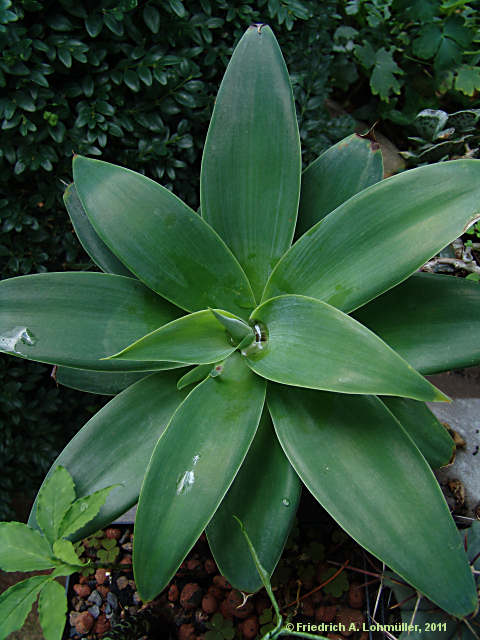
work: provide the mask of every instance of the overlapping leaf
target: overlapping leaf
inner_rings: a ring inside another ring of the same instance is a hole
[[[64,386],[86,392],[103,395],[115,395],[149,374],[146,372],[116,372],[96,371],[77,369],[62,366],[58,366],[55,373],[56,382]]]

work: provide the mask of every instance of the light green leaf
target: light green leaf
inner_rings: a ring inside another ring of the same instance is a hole
[[[374,397],[335,394],[271,385],[268,394],[268,402],[277,434],[290,461],[305,484],[319,502],[353,538],[442,608],[459,617],[469,614],[475,609],[477,602],[475,585],[461,539],[439,486],[425,460],[410,438],[380,401]]]
[[[63,199],[77,236],[84,249],[91,258],[104,272],[131,277],[135,276],[125,267],[98,236],[90,222],[81,203],[76,190],[75,186],[72,182],[65,191]]]
[[[0,350],[13,355],[50,364],[59,364],[76,368],[110,371],[144,370],[177,367],[175,363],[118,362],[101,359],[129,345],[133,341],[182,315],[180,311],[154,294],[137,280],[115,275],[90,272],[66,272],[62,273],[43,273],[7,279],[0,282]]]
[[[171,371],[155,374],[145,378],[122,392],[101,409],[76,435],[52,465],[47,478],[59,464],[67,467],[74,480],[79,495],[88,495],[109,485],[123,485],[112,490],[99,514],[71,539],[78,540],[91,534],[110,523],[125,512],[137,502],[144,474],[155,445],[179,404],[186,396],[186,392],[179,392],[176,387],[178,372]],[[34,504],[29,520],[30,526],[36,526],[36,504]]]
[[[57,540],[60,524],[67,510],[76,498],[75,487],[72,478],[66,469],[62,466],[58,466],[41,488],[38,495],[37,516],[38,527],[42,530],[47,540],[52,544]]]
[[[97,515],[100,509],[104,504],[110,491],[115,487],[107,487],[82,498],[78,498],[67,511],[60,525],[59,535],[63,537],[69,536],[74,534],[82,528]],[[60,559],[71,563],[71,560],[65,560],[65,557]]]
[[[252,313],[252,322],[261,323],[265,328],[266,342],[245,351],[248,365],[258,374],[270,380],[290,385],[356,394],[376,394],[405,396],[421,400],[444,401],[449,399],[421,376],[385,343],[362,325],[333,307],[314,299],[301,296],[282,296],[265,302]]]
[[[273,267],[291,243],[295,226],[299,196],[301,164],[300,143],[293,96],[285,63],[274,35],[268,26],[252,26],[246,32],[234,51],[218,93],[204,149],[201,177],[201,212],[206,221],[214,227],[236,256],[252,284],[253,290],[258,300]],[[230,306],[215,304],[236,312]]]
[[[370,87],[374,95],[379,95],[382,100],[388,102],[390,97],[391,93],[400,94],[401,85],[396,75],[403,75],[403,71],[394,61],[392,52],[382,47],[376,53],[375,62],[370,80]]]
[[[419,371],[425,375],[457,368],[472,366],[480,362],[480,342],[478,338],[480,330],[480,289],[477,284],[449,276],[417,273],[401,284],[355,312],[354,317],[378,335]]]
[[[42,589],[39,600],[39,618],[45,640],[62,640],[66,620],[67,608],[67,599],[64,587],[54,580],[46,583]]]
[[[87,563],[82,562],[75,551],[73,544],[68,540],[63,539],[59,539],[54,542],[53,547],[53,551],[56,557],[66,564],[79,566]]]
[[[241,343],[248,335],[251,335],[253,341],[253,333],[251,327],[245,322],[226,311],[211,309],[210,310],[219,323],[227,330],[229,334],[236,343],[237,344]]]
[[[244,318],[254,305],[253,295],[246,277],[237,261],[219,237],[204,220],[167,189],[138,173],[102,161],[76,156],[73,163],[74,181],[80,200],[96,232],[114,254],[141,280],[149,287],[183,309],[195,311],[212,307],[224,308]]]
[[[209,375],[212,370],[212,364],[202,364],[204,365],[199,365],[190,370],[183,376],[179,379],[177,383],[177,387],[179,390],[183,389],[191,384],[197,383],[205,379]]]
[[[263,300],[285,293],[300,294],[318,298],[346,312],[354,310],[405,279],[450,242],[461,235],[479,214],[480,188],[480,160],[456,160],[412,169],[386,179],[358,193],[318,223],[298,240],[276,267],[267,285]],[[392,252],[392,243],[402,248]]]
[[[225,329],[218,321],[210,310],[203,310],[185,316],[163,326],[133,343],[123,350],[111,356],[113,360],[154,361],[163,361],[167,360],[189,364],[204,364],[213,363],[229,356],[235,349],[238,342],[234,344],[230,341]]]
[[[473,96],[475,92],[480,90],[480,66],[462,65],[456,69],[455,84],[455,89],[463,93],[468,96]]]
[[[144,601],[149,601],[164,588],[215,512],[241,465],[256,431],[263,407],[265,392],[265,383],[248,369],[239,354],[233,354],[224,364],[222,373],[216,377],[210,377],[194,388],[175,413],[168,427],[158,442],[151,459],[141,491],[136,518],[134,554],[134,570],[137,587]]]
[[[302,179],[300,204],[296,234],[301,235],[352,196],[383,178],[383,166],[382,155],[378,144],[356,133],[342,140],[328,149],[303,172]]]
[[[5,639],[12,632],[20,629],[23,625],[43,585],[49,580],[49,576],[42,575],[32,577],[16,584],[9,588],[0,595],[0,638]]]
[[[77,369],[62,366],[58,366],[55,373],[55,378],[56,382],[64,386],[86,392],[103,395],[115,395],[144,377],[149,374],[145,372],[118,372],[96,371]]]
[[[17,522],[0,522],[0,568],[5,571],[19,571],[24,572],[48,569],[54,567],[56,563],[52,556],[51,548],[46,538],[37,531],[29,527],[25,524]]]
[[[247,530],[260,562],[269,577],[272,573],[279,559],[294,520],[301,492],[301,486],[297,475],[286,458],[279,444],[267,411],[265,409],[253,442],[243,463],[233,483],[206,529],[209,544],[220,571],[235,588],[247,592],[254,592],[262,587],[262,580],[259,575],[244,536],[234,518],[236,515]]]
[[[412,439],[432,468],[436,469],[448,464],[451,460],[455,449],[454,441],[446,429],[437,419],[424,403],[404,398],[390,397],[381,397],[382,401],[401,424],[404,429]]]

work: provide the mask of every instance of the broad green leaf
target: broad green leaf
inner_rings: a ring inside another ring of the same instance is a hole
[[[115,395],[149,374],[145,372],[118,372],[96,371],[77,369],[62,366],[58,366],[55,373],[55,378],[56,382],[64,386],[86,392],[103,395]]]
[[[65,514],[60,526],[59,535],[63,537],[71,536],[81,529],[96,516],[105,502],[109,493],[114,488],[110,486],[97,491],[87,496],[77,499],[70,507]],[[64,557],[60,558],[65,562],[72,562],[72,559],[66,559],[65,554],[68,553],[64,548],[59,548],[60,552],[64,553]]]
[[[221,310],[210,309],[211,312],[220,324],[226,329],[233,340],[235,340],[237,344],[241,343],[248,335],[252,335],[252,341],[253,339],[253,335],[252,328],[246,323],[228,312]]]
[[[75,186],[72,182],[65,191],[63,199],[77,236],[84,249],[96,265],[105,272],[130,277],[134,277],[132,273],[124,266],[99,237],[90,222],[81,203],[76,190]]]
[[[421,29],[417,38],[412,42],[412,50],[414,55],[424,59],[428,59],[434,57],[440,45],[442,38],[442,30],[435,24],[431,23],[426,25]]]
[[[252,313],[252,322],[263,324],[266,341],[255,344],[243,351],[252,370],[269,380],[295,386],[354,394],[397,395],[421,400],[444,401],[449,399],[420,375],[385,343],[365,327],[337,309],[316,299],[299,296],[283,296],[266,301]]]
[[[8,637],[10,633],[19,629],[22,627],[43,585],[49,580],[49,576],[42,575],[32,577],[16,584],[9,588],[0,595],[0,638],[4,639]]]
[[[381,397],[382,401],[401,424],[404,429],[412,439],[432,468],[436,469],[448,464],[451,460],[455,449],[454,441],[446,429],[437,419],[424,403],[404,398],[392,397]]]
[[[267,411],[265,410],[253,442],[243,463],[233,483],[206,529],[209,544],[220,571],[235,588],[247,592],[254,592],[262,587],[262,580],[257,571],[246,540],[233,516],[238,517],[245,527],[255,549],[261,564],[270,577],[280,557],[293,522],[300,497],[301,487],[298,477],[285,456],[279,444]]]
[[[419,371],[425,375],[457,368],[472,366],[480,362],[480,342],[478,338],[480,330],[480,287],[475,283],[445,275],[417,273],[401,284],[355,312],[354,317],[378,335]]]
[[[145,334],[175,319],[181,314],[179,310],[157,296],[135,279],[109,274],[82,272],[44,273],[7,279],[0,282],[0,350],[13,355],[50,364],[59,364],[76,368],[110,371],[144,370],[177,367],[175,363],[119,362],[100,360],[127,346]]]
[[[150,601],[164,588],[215,512],[239,469],[255,434],[264,404],[265,382],[250,371],[239,354],[234,354],[225,362],[221,375],[208,378],[194,388],[172,417],[170,424],[158,442],[149,464],[140,495],[135,525],[134,570],[137,587],[144,601]]]
[[[111,356],[112,360],[155,361],[171,361],[189,364],[204,364],[213,363],[227,357],[235,350],[237,342],[232,344],[226,331],[210,310],[203,310],[184,316],[165,325],[138,340],[123,350]]]
[[[76,553],[73,544],[69,540],[63,539],[59,539],[54,542],[53,547],[53,551],[56,557],[60,559],[64,563],[71,565],[75,565],[79,566],[85,564],[80,559]]]
[[[65,589],[59,582],[52,580],[45,584],[40,594],[38,609],[40,622],[45,640],[62,640],[66,620],[67,606],[67,599]]]
[[[370,85],[372,93],[380,96],[381,100],[389,102],[390,93],[400,94],[401,86],[399,79],[395,76],[404,74],[403,70],[394,62],[392,51],[388,51],[383,47],[376,52],[375,61],[370,79]]]
[[[79,565],[71,565],[62,563],[57,565],[50,575],[50,578],[63,577],[68,576],[79,571]]]
[[[404,280],[451,241],[461,235],[479,214],[480,186],[480,160],[456,160],[412,169],[383,180],[352,197],[303,235],[281,260],[272,274],[263,297],[264,300],[284,293],[294,293],[318,298],[346,312],[352,311]]]
[[[291,463],[307,487],[320,503],[353,538],[429,598],[447,611],[460,617],[473,612],[477,602],[475,585],[461,539],[438,484],[425,460],[410,438],[381,402],[375,397],[334,394],[272,385],[269,389],[268,402],[278,437]]]
[[[54,567],[56,563],[52,556],[51,548],[46,538],[40,534],[40,532],[30,528],[26,524],[17,522],[0,522],[0,568],[5,571],[19,571],[24,572],[48,569]]]
[[[204,380],[208,376],[212,370],[212,365],[210,364],[199,365],[190,370],[178,380],[177,384],[177,388],[180,390],[186,387],[191,384],[197,383]]]
[[[125,512],[137,502],[144,474],[156,442],[164,430],[176,408],[185,397],[187,393],[178,391],[176,386],[178,371],[168,371],[152,375],[131,386],[113,399],[87,422],[62,452],[51,467],[47,479],[58,465],[66,467],[73,478],[79,495],[87,495],[110,485],[122,484],[112,490],[98,516],[71,539],[76,540],[89,535],[110,523]],[[36,526],[36,503],[29,517],[30,526]]]
[[[229,63],[218,94],[204,148],[201,176],[201,212],[206,221],[214,227],[236,256],[252,284],[253,291],[259,300],[266,281],[275,264],[291,244],[296,220],[299,195],[301,166],[300,143],[293,96],[285,63],[274,35],[268,26],[252,26],[246,32],[237,46]],[[232,310],[230,306],[217,305]]]
[[[302,174],[300,205],[296,233],[298,237],[351,197],[367,187],[380,181],[383,177],[383,166],[382,155],[379,144],[357,134],[353,134],[345,138],[322,153]]]
[[[253,295],[245,275],[237,261],[223,242],[205,221],[167,189],[142,175],[121,167],[97,160],[76,156],[73,162],[74,181],[81,202],[96,232],[114,254],[146,285],[178,306],[190,312],[212,307],[224,308],[244,318],[254,306]]]
[[[38,526],[42,531],[51,545],[59,536],[59,527],[67,510],[76,498],[75,487],[72,478],[66,469],[59,465],[48,479],[42,486],[38,494],[37,517]]]
[[[455,78],[455,89],[469,96],[473,96],[476,91],[480,90],[480,66],[462,65],[455,70],[457,74]]]

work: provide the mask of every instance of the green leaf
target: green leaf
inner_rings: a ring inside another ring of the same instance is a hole
[[[91,272],[65,272],[61,273],[42,273],[3,280],[0,284],[0,349],[6,353],[37,361],[68,366],[76,368],[112,371],[144,370],[177,367],[175,363],[120,362],[101,360],[127,346],[140,337],[178,317],[181,312],[154,294],[137,280],[121,276]]]
[[[246,323],[228,312],[221,310],[209,309],[218,321],[228,332],[232,338],[238,344],[242,342],[248,335],[251,335],[253,340],[253,332],[250,326]]]
[[[76,188],[88,217],[100,237],[133,273],[153,290],[189,312],[214,307],[225,308],[241,317],[246,317],[254,305],[250,286],[240,266],[226,246],[204,220],[168,190],[138,173],[101,161],[75,156],[73,167]]]
[[[469,96],[473,96],[475,92],[480,90],[480,66],[462,65],[456,69],[455,85],[455,89]]]
[[[231,343],[224,328],[217,320],[210,310],[203,310],[184,316],[162,327],[138,340],[120,352],[110,357],[115,360],[152,361],[161,361],[170,360],[190,364],[203,364],[214,363],[227,357],[236,349],[236,344]]]
[[[97,515],[100,509],[104,504],[110,492],[114,487],[110,486],[78,499],[69,507],[60,525],[59,534],[62,538],[73,535],[81,529]],[[60,559],[68,563],[72,563],[72,559],[68,555],[68,550],[59,547],[59,551],[64,554]]]
[[[103,18],[101,14],[94,13],[88,16],[85,20],[85,27],[90,37],[94,38],[99,35],[102,30],[103,26]]]
[[[146,25],[154,34],[158,33],[160,26],[160,14],[157,8],[150,5],[146,5],[143,10],[143,15],[144,21]]]
[[[252,322],[264,324],[267,340],[242,352],[246,355],[248,365],[258,374],[272,381],[309,388],[357,394],[367,394],[400,395],[420,400],[443,401],[449,399],[421,376],[376,335],[348,316],[331,306],[312,298],[300,296],[282,296],[263,303],[252,314]]]
[[[73,183],[71,183],[65,191],[63,199],[77,236],[84,249],[91,258],[104,272],[132,277],[134,277],[132,273],[124,266],[108,248],[98,236],[90,222],[81,203]]]
[[[164,588],[213,515],[238,471],[255,434],[263,407],[265,392],[265,383],[248,369],[239,354],[233,354],[225,363],[221,375],[208,378],[194,389],[176,411],[168,427],[158,442],[150,461],[141,491],[136,518],[134,556],[134,570],[137,587],[144,601],[151,600]]]
[[[432,468],[436,469],[448,464],[451,460],[455,449],[454,441],[446,429],[437,419],[424,403],[404,398],[390,397],[384,397],[382,401],[401,424],[404,429],[412,439]]]
[[[43,585],[49,580],[49,576],[42,575],[32,577],[16,584],[9,588],[0,595],[0,638],[7,638],[11,632],[21,629]]]
[[[235,588],[247,592],[254,592],[261,588],[263,584],[256,568],[246,541],[234,517],[238,517],[248,532],[261,564],[270,577],[280,557],[295,517],[301,491],[301,487],[298,477],[285,456],[279,444],[267,411],[264,411],[255,438],[241,467],[233,483],[206,529],[209,544],[220,571]]]
[[[347,312],[354,310],[405,279],[450,242],[461,235],[478,215],[480,194],[480,160],[456,160],[417,168],[383,180],[355,195],[317,224],[298,240],[276,267],[266,288],[263,299],[286,293],[296,293],[318,298]],[[392,242],[402,249],[392,252]]]
[[[179,392],[176,387],[178,371],[158,373],[143,379],[122,392],[101,409],[79,432],[61,453],[49,471],[48,478],[59,464],[69,469],[80,495],[88,495],[108,485],[123,485],[112,490],[98,516],[75,536],[74,540],[90,535],[110,523],[125,512],[137,502],[144,474],[155,445],[177,407],[186,396],[186,392]],[[35,504],[28,520],[31,526],[36,526]]]
[[[68,540],[63,539],[59,539],[54,542],[53,547],[53,551],[56,557],[66,564],[78,566],[84,565],[87,563],[82,562],[75,551],[73,544]]]
[[[177,383],[177,387],[179,390],[183,389],[191,384],[194,384],[204,380],[208,376],[212,370],[212,365],[210,364],[199,365],[195,367],[189,371],[179,379]]]
[[[392,52],[382,47],[376,53],[375,62],[370,80],[370,87],[374,95],[379,95],[382,100],[388,102],[391,93],[400,94],[401,86],[399,81],[395,75],[403,75],[403,71],[394,61]]]
[[[472,613],[477,603],[475,585],[461,539],[438,484],[424,458],[397,421],[377,398],[324,393],[276,386],[269,387],[268,402],[277,434],[290,461],[305,484],[319,502],[353,538],[442,608],[459,617]]]
[[[357,134],[352,134],[328,149],[303,172],[299,213],[296,232],[298,236],[302,234],[351,197],[367,187],[380,181],[383,176],[383,166],[382,155],[378,144]]]
[[[37,518],[38,527],[42,530],[47,540],[52,544],[59,536],[59,528],[62,520],[67,510],[76,498],[75,487],[72,478],[66,469],[59,465],[41,488],[38,495]]]
[[[294,102],[287,70],[278,44],[269,26],[252,26],[246,32],[236,48],[228,66],[217,97],[204,149],[201,177],[201,212],[206,221],[212,225],[237,257],[251,283],[258,300],[273,267],[291,243],[295,226],[299,196],[301,164],[300,145]]]
[[[478,338],[480,330],[480,289],[476,283],[445,275],[419,273],[355,312],[354,317],[378,335],[416,369],[425,375],[457,368],[472,366],[480,362],[480,346]]]
[[[420,30],[419,35],[412,43],[412,50],[414,55],[424,59],[428,59],[434,57],[440,45],[442,37],[442,33],[439,27],[434,24],[427,24]]]
[[[149,374],[144,372],[140,373],[92,371],[86,370],[76,369],[60,366],[56,370],[55,379],[57,383],[67,387],[90,393],[105,395],[115,395],[144,377]]]
[[[19,571],[24,572],[48,569],[54,567],[56,563],[52,556],[51,548],[46,538],[37,531],[29,527],[25,524],[17,522],[0,522],[0,568],[5,571]]]
[[[66,620],[67,608],[67,599],[64,586],[54,580],[46,583],[42,589],[40,595],[38,609],[40,622],[45,640],[62,640]]]

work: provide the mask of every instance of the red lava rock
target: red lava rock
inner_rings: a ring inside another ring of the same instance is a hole
[[[93,628],[93,632],[96,634],[102,634],[109,630],[110,628],[110,621],[108,620],[107,619],[105,614],[101,614],[97,619]]]
[[[202,600],[202,609],[205,613],[210,614],[214,613],[218,607],[218,603],[215,597],[211,593],[207,593]]]
[[[79,579],[79,584],[87,584],[88,582],[88,577],[86,576],[80,576]]]
[[[224,618],[228,619],[229,620],[233,620],[233,615],[229,606],[226,600],[224,600],[220,605],[220,612]]]
[[[225,592],[221,589],[215,586],[211,585],[208,589],[208,593],[212,595],[216,598],[217,602],[223,600],[225,596]]]
[[[332,622],[335,618],[337,612],[336,610],[336,606],[332,605],[328,606],[322,605],[315,610],[315,618],[316,622]]]
[[[174,584],[172,584],[169,589],[168,594],[168,600],[171,602],[175,602],[177,601],[179,596],[179,592],[178,587]]]
[[[358,583],[352,583],[350,586],[348,596],[348,601],[351,608],[358,609],[362,609],[364,602],[364,588],[362,584]]]
[[[86,584],[75,584],[73,587],[74,592],[80,597],[82,598],[86,598],[90,595],[91,591],[90,587]]]
[[[178,633],[178,640],[195,640],[195,628],[193,624],[185,624],[185,623],[179,626]]]
[[[231,585],[228,582],[225,577],[220,575],[216,575],[213,579],[213,584],[218,587],[222,589],[228,590],[231,589]]]
[[[124,565],[128,565],[129,568],[132,564],[132,556],[130,555],[126,555],[121,559],[119,564]],[[122,571],[128,571],[130,570],[128,567],[127,569],[123,569]]]
[[[357,630],[361,630],[364,619],[363,613],[360,611],[346,607],[342,607],[337,613],[336,619],[340,625],[341,623],[346,630],[342,630],[342,635],[346,637],[351,636],[354,632],[352,625],[356,626]]]
[[[248,640],[252,640],[257,636],[259,628],[258,620],[256,616],[251,616],[243,621],[239,626],[240,629],[244,637]]]
[[[107,573],[105,569],[101,568],[100,568],[96,570],[95,575],[95,579],[97,583],[97,585],[103,585],[107,578],[106,573]]]
[[[305,598],[301,603],[302,611],[304,615],[308,617],[312,617],[315,615],[315,611],[313,603],[311,599],[312,598]]]
[[[190,571],[194,571],[201,567],[201,563],[198,559],[194,558],[191,559],[187,561],[187,569]]]
[[[362,632],[361,636],[360,636],[359,640],[368,640],[369,634],[368,632]]]
[[[84,611],[77,616],[75,622],[75,628],[77,632],[81,635],[83,635],[89,632],[93,626],[95,621],[94,617],[87,611]]]
[[[311,597],[314,604],[320,604],[324,598],[324,597],[321,591],[320,590],[315,592],[314,592]]]
[[[200,605],[202,598],[202,591],[197,583],[187,583],[183,588],[180,595],[180,604],[184,609],[188,610],[192,610],[196,608]]]
[[[104,585],[98,585],[97,588],[98,593],[100,594],[103,599],[105,599],[106,598],[108,593],[110,590],[108,586]]]
[[[343,640],[343,639],[342,635],[335,633],[328,633],[326,637],[332,640]]]
[[[204,568],[206,572],[210,575],[216,573],[218,569],[217,568],[216,564],[213,559],[209,558],[205,561],[204,566]]]
[[[105,530],[105,534],[107,538],[112,539],[119,540],[122,534],[121,530],[117,528],[109,528]]]

